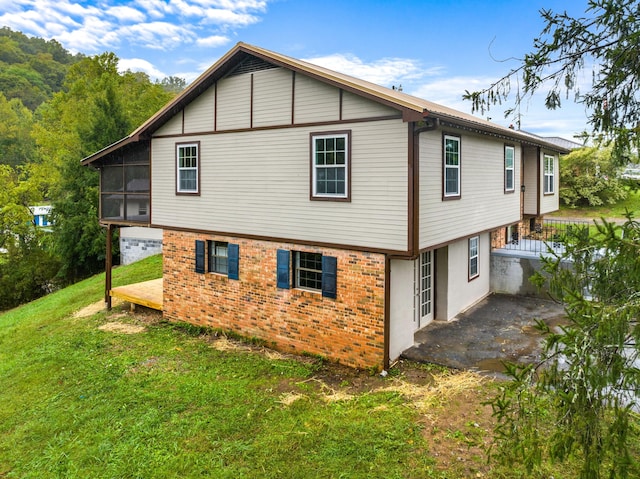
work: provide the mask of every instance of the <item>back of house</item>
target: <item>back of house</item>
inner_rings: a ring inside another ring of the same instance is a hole
[[[283,350],[324,356],[357,367],[385,367],[413,343],[413,333],[435,319],[449,320],[489,293],[489,255],[492,230],[495,238],[507,237],[510,226],[557,208],[558,148],[539,139],[433,103],[251,45],[239,43],[168,105],[129,136],[82,161],[101,169],[101,223],[119,227],[140,225],[163,229],[164,292],[163,313],[169,320],[186,321],[259,338]]]

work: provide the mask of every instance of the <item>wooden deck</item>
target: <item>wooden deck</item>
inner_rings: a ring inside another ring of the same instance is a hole
[[[153,309],[162,311],[163,305],[163,280],[160,278],[154,280],[138,283],[112,288],[110,292],[110,296],[124,300],[136,305],[144,306]]]

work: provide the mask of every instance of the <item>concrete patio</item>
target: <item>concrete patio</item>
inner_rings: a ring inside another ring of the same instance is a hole
[[[551,326],[556,326],[561,323],[564,317],[563,306],[549,300],[533,297],[492,294],[450,322],[435,321],[419,331],[415,335],[415,345],[403,353],[403,357],[420,362],[427,362],[460,369],[470,369],[492,373],[504,372],[503,362],[532,363],[539,359],[543,338],[535,327],[535,319],[539,319]]]

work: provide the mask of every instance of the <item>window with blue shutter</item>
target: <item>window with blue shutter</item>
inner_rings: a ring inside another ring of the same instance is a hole
[[[322,256],[322,296],[335,299],[337,296],[337,257]]]
[[[235,244],[228,244],[228,279],[239,280],[239,245]]]
[[[277,252],[277,288],[290,289],[290,280],[289,276],[290,268],[290,252],[287,250],[282,250],[278,249]]]
[[[195,273],[205,273],[205,241],[195,240]]]

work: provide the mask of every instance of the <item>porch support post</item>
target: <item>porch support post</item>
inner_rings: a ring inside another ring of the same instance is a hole
[[[107,310],[110,310],[112,306],[110,291],[112,287],[112,250],[113,232],[114,226],[110,224],[107,227],[106,249],[105,270],[105,305]]]

